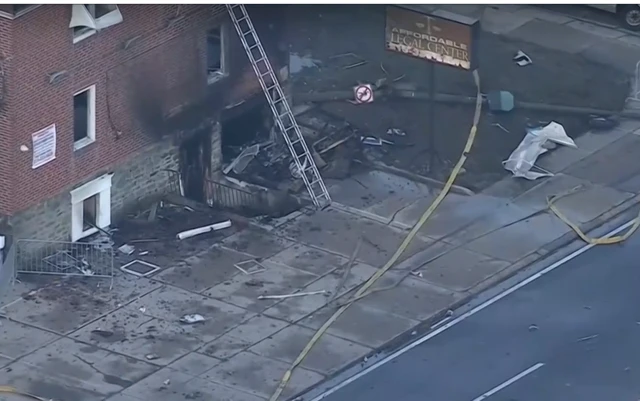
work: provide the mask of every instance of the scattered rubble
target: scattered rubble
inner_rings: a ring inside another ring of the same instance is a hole
[[[258,260],[254,259],[244,261],[234,264],[234,267],[239,270],[246,275],[250,275],[262,272],[266,270],[266,269]]]
[[[205,321],[205,319],[202,315],[198,314],[190,314],[182,316],[179,320],[179,322],[185,324],[190,324],[201,323]]]
[[[176,239],[182,240],[196,236],[202,234],[213,231],[221,230],[222,229],[231,227],[231,220],[227,220],[222,222],[200,227],[181,232],[176,235]]]
[[[527,54],[520,50],[519,50],[513,58],[513,60],[518,66],[523,67],[529,65],[533,63],[531,59]]]

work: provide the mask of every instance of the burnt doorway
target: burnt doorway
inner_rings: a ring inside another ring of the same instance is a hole
[[[183,182],[184,192],[185,197],[200,202],[205,202],[205,179],[209,178],[211,173],[212,129],[204,129],[196,132],[187,138],[184,139],[180,146],[180,171]]]
[[[241,153],[243,149],[257,143],[263,143],[269,140],[270,130],[272,123],[271,112],[262,95],[259,101],[252,101],[225,111],[222,116],[221,127],[221,144],[223,160],[224,163],[229,163]]]

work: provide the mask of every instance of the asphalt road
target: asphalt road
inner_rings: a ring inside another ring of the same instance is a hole
[[[398,357],[363,376],[323,399],[329,401],[387,401],[391,400],[414,401],[436,400],[459,401],[565,401],[640,400],[640,232],[622,245],[599,246],[589,250]]]

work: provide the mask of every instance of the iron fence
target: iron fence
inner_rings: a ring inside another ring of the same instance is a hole
[[[210,180],[205,180],[205,195],[207,204],[212,207],[235,210],[259,210],[264,202],[263,197],[259,193],[255,193],[218,182]]]
[[[15,260],[14,264],[16,274],[38,274],[86,276],[113,278],[114,274],[114,254],[113,245],[108,238],[106,240],[99,238],[91,242],[74,242],[52,241],[28,240],[24,239],[16,241],[15,248]]]
[[[181,175],[179,171],[170,169],[164,169],[163,171],[167,173],[169,176],[168,182],[169,186],[169,192],[177,194],[184,196],[184,192]]]
[[[203,184],[205,202],[211,207],[238,211],[259,210],[263,209],[263,204],[266,200],[262,193],[256,193],[209,179],[205,179]],[[167,169],[163,169],[169,176],[169,192],[185,196],[184,186],[180,172],[175,170]]]

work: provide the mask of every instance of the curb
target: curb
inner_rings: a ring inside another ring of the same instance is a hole
[[[288,400],[303,401],[305,395],[357,366],[362,364],[362,360],[373,358],[381,354],[391,353],[418,337],[432,330],[432,326],[447,316],[451,311],[459,308],[468,303],[478,295],[511,278],[528,267],[543,260],[562,248],[576,241],[581,241],[574,232],[570,232],[544,246],[539,250],[531,253],[492,276],[481,282],[471,289],[463,293],[461,299],[437,312],[432,316],[393,338],[370,353],[345,365],[328,376],[323,380],[303,390],[288,398]],[[586,234],[604,225],[608,222],[640,205],[640,194],[635,196],[616,206],[590,221],[579,226]],[[414,257],[404,260],[403,264],[409,261]]]

